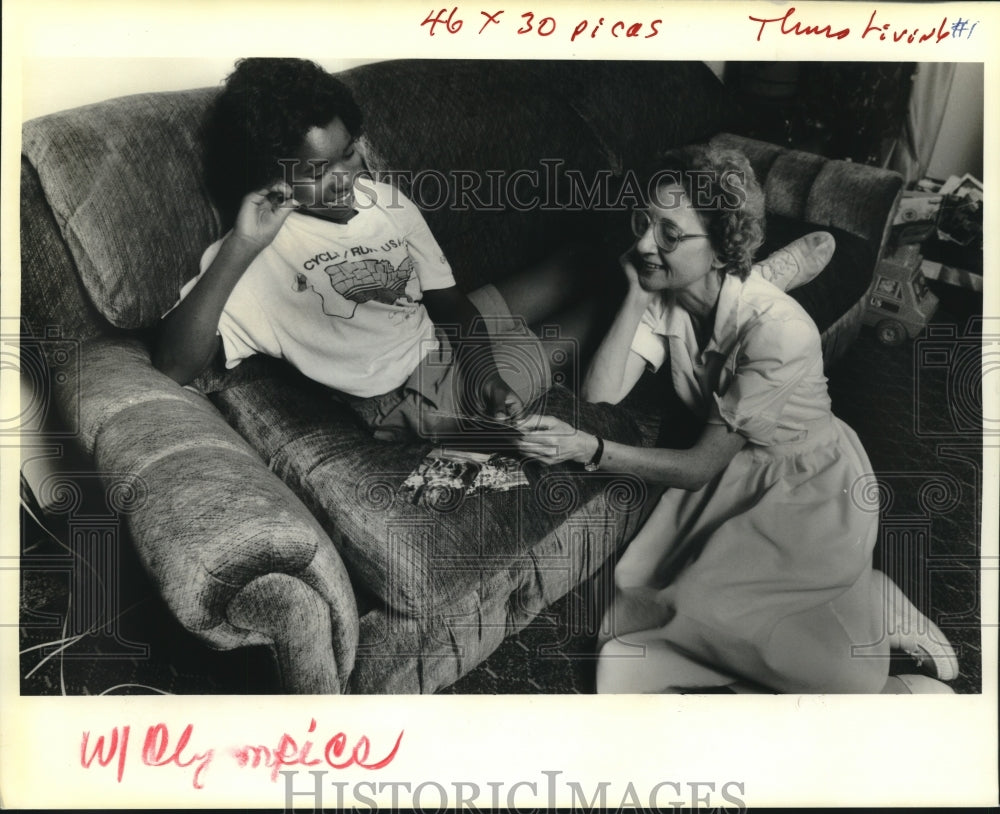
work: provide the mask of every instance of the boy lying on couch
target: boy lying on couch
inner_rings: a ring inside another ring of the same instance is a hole
[[[382,441],[414,435],[434,439],[451,436],[473,426],[463,419],[503,420],[515,417],[550,386],[550,371],[540,347],[531,370],[505,368],[502,376],[485,337],[499,332],[513,311],[530,323],[541,317],[517,276],[465,295],[456,286],[451,267],[416,206],[394,187],[362,176],[365,164],[357,143],[363,115],[347,87],[316,64],[298,59],[245,59],[237,63],[213,109],[208,128],[211,170],[240,201],[233,229],[203,253],[201,274],[183,287],[180,301],[164,318],[153,364],[183,385],[207,367],[221,343],[229,369],[256,353],[285,358],[305,375],[332,389]],[[524,356],[525,337],[518,335],[519,358]],[[440,326],[458,326],[447,336]]]

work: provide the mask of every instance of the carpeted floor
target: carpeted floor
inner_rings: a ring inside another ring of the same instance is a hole
[[[828,374],[835,413],[857,430],[879,478],[882,528],[875,560],[946,633],[958,652],[962,675],[951,684],[958,693],[981,692],[981,666],[978,547],[982,492],[980,339],[982,301],[955,289],[937,289],[943,303],[930,328],[916,340],[891,349],[878,343],[871,328],[865,328],[856,344]],[[21,603],[22,691],[23,695],[129,693],[273,693],[275,674],[268,652],[261,647],[220,654],[201,646],[169,616],[127,551],[115,574],[121,585],[112,608],[84,583],[72,596],[60,517],[39,517],[54,535],[46,535],[27,512],[22,512],[23,565]],[[510,637],[488,660],[447,690],[453,693],[588,693],[593,691],[593,639],[606,572],[591,585],[582,586],[554,605],[519,634]],[[112,622],[97,632],[72,630],[72,618],[95,618],[91,611],[98,607]],[[913,669],[903,658],[891,666],[896,673]],[[986,333],[1000,334],[1000,325],[992,324]]]

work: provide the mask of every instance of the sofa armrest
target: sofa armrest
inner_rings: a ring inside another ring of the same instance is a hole
[[[83,445],[93,456],[100,473],[131,484],[130,494],[117,500],[140,558],[169,607],[184,627],[211,645],[223,649],[252,644],[270,644],[275,650],[286,690],[329,693],[345,687],[354,663],[359,627],[354,590],[333,542],[291,490],[261,462],[260,458],[202,395],[181,387],[151,366],[148,349],[136,340],[100,338],[82,345],[80,366],[58,387],[59,402],[75,399]]]
[[[829,158],[731,134],[720,134],[711,141],[715,145],[738,149],[746,154],[765,192],[768,216],[784,216],[794,221],[839,229],[862,240],[864,260],[854,264],[850,278],[831,277],[829,268],[815,281],[796,295],[820,326],[825,364],[829,367],[847,351],[859,332],[866,294],[889,239],[893,215],[902,193],[903,179],[898,173],[876,167]],[[835,258],[842,255],[843,250],[839,245]]]
[[[903,188],[903,179],[898,173],[871,166],[833,159],[731,134],[720,134],[712,140],[712,144],[738,149],[746,154],[765,192],[768,212],[812,223],[840,228],[873,243],[880,253],[888,238],[892,216]]]

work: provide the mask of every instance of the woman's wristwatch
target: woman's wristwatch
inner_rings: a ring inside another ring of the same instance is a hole
[[[589,472],[598,471],[604,450],[604,442],[602,438],[596,435],[597,447],[595,453],[588,462],[584,464],[584,470]]]

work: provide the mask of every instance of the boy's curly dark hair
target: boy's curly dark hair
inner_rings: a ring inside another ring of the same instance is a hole
[[[314,127],[325,127],[338,116],[354,138],[361,134],[362,114],[349,89],[340,81],[312,61],[292,58],[248,58],[237,61],[235,69],[227,78],[223,89],[209,109],[204,128],[206,162],[210,191],[223,211],[233,213],[244,195],[275,180],[277,160],[294,156],[300,148],[307,132]]]
[[[746,279],[751,267],[754,253],[764,241],[765,198],[748,159],[740,151],[705,145],[691,145],[668,152],[660,162],[661,170],[653,177],[660,183],[676,182],[680,185],[694,208],[702,218],[714,249],[724,267],[723,271]]]

